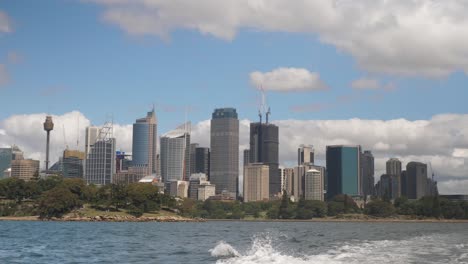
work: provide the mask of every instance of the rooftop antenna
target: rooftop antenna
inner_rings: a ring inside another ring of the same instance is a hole
[[[259,111],[260,123],[262,123],[262,116],[264,115],[268,115],[267,111],[265,110],[267,109],[266,102],[265,92],[262,85],[260,85],[260,88],[259,88],[261,96],[261,100],[259,108]],[[268,124],[268,116],[266,116],[267,121],[266,121]]]

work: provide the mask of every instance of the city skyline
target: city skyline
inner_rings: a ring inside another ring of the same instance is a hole
[[[211,110],[221,107],[235,107],[239,114],[240,140],[239,153],[248,147],[248,124],[255,121],[260,99],[258,88],[265,89],[273,113],[271,122],[280,127],[280,165],[294,165],[298,144],[310,144],[315,147],[317,164],[325,165],[325,146],[339,144],[360,145],[375,156],[375,183],[385,170],[385,161],[395,156],[405,164],[410,161],[431,162],[442,191],[457,192],[468,189],[468,117],[465,100],[468,96],[466,54],[459,38],[466,28],[464,21],[449,20],[444,24],[439,23],[442,7],[446,16],[457,17],[455,3],[411,5],[389,1],[371,5],[367,0],[356,4],[356,9],[344,4],[331,6],[331,1],[270,5],[239,0],[232,8],[232,23],[227,23],[208,10],[224,10],[219,4],[211,3],[191,7],[192,13],[173,14],[179,4],[162,5],[156,2],[153,7],[167,16],[168,21],[158,20],[144,2],[86,1],[69,2],[52,0],[31,3],[1,2],[0,12],[0,98],[7,98],[0,114],[0,148],[17,144],[29,158],[39,159],[44,167],[44,132],[40,129],[47,113],[52,116],[56,125],[51,133],[51,164],[56,161],[67,145],[73,148],[84,143],[84,127],[91,125],[101,125],[111,115],[114,122],[118,149],[130,152],[132,135],[131,124],[154,104],[158,118],[158,133],[162,135],[186,119],[193,122],[192,139],[204,147],[209,147],[209,121]],[[114,16],[117,9],[125,10],[126,16],[147,18],[152,24],[131,24]],[[276,24],[270,15],[281,11],[286,17],[295,14],[294,10],[312,10],[306,15],[299,13],[295,19]],[[348,15],[357,18],[349,22],[332,19]],[[335,29],[330,24],[345,29],[351,36]],[[421,32],[418,40],[411,37],[414,30]],[[377,45],[376,37],[381,37],[387,45]],[[399,23],[387,21],[387,17],[394,17]],[[420,46],[420,41],[434,44]],[[323,13],[335,15],[323,17]]]

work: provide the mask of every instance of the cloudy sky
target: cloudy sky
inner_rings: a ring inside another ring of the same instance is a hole
[[[28,157],[44,159],[44,133],[41,127],[46,113],[53,114],[56,127],[52,135],[52,156],[56,159],[66,145],[82,148],[84,126],[91,124],[101,125],[108,118],[113,117],[118,145],[122,150],[131,151],[131,123],[155,105],[158,117],[160,135],[188,119],[193,122],[193,139],[209,147],[209,119],[214,107],[236,106],[241,120],[241,150],[247,146],[249,120],[256,120],[260,98],[258,87],[265,89],[274,122],[280,126],[280,160],[285,165],[294,164],[298,144],[311,144],[315,146],[319,161],[323,165],[325,146],[331,144],[359,144],[376,155],[376,178],[383,172],[385,160],[397,156],[405,162],[412,160],[431,162],[442,193],[468,193],[468,16],[468,2],[461,0],[434,1],[430,0],[304,0],[300,1],[274,0],[46,0],[42,1],[0,1],[0,146],[19,145]]]

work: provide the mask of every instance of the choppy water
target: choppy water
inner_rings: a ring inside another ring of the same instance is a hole
[[[89,223],[67,222],[0,222],[0,263],[188,263],[315,263],[468,263],[468,224],[420,223],[337,223],[277,222],[271,223],[231,222],[181,223]]]

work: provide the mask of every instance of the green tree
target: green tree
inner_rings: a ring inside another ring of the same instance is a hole
[[[441,214],[441,209],[440,205],[439,196],[437,193],[433,198],[433,202],[432,215],[433,217],[440,218]]]
[[[285,191],[282,197],[280,207],[279,205],[279,209],[278,218],[283,219],[288,219],[292,218],[294,213],[291,207],[290,206],[291,203],[289,198]]]
[[[40,198],[38,202],[38,209],[39,215],[41,219],[49,219],[53,217],[60,217],[76,208],[80,207],[82,204],[77,195],[73,193],[68,189],[62,186],[59,186],[43,193]]]
[[[442,199],[440,200],[441,212],[442,216],[446,219],[459,219],[464,218],[465,214],[463,208],[459,202],[451,201],[447,199]]]
[[[8,178],[3,180],[4,188],[3,186],[4,192],[4,196],[8,199],[14,200],[18,203],[21,203],[24,199],[28,197],[27,185],[25,181],[21,179],[13,178]]]
[[[365,211],[364,209],[365,214],[380,217],[388,217],[394,214],[395,213],[395,209],[394,207],[390,202],[381,200],[374,200],[366,204]]]

